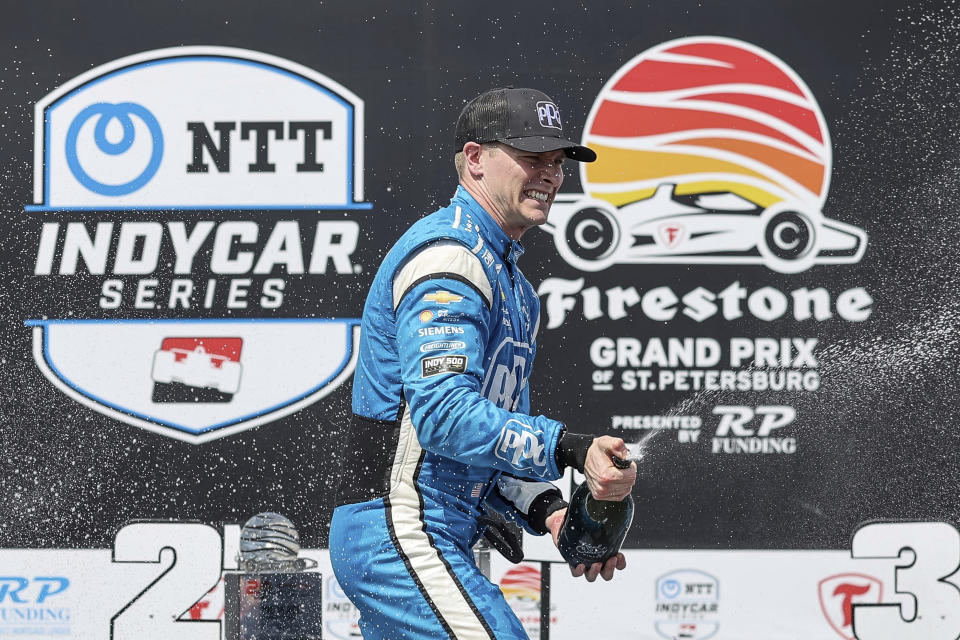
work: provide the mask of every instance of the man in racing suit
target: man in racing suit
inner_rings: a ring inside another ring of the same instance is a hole
[[[330,532],[331,562],[340,586],[361,612],[360,625],[365,640],[527,638],[499,589],[476,568],[471,548],[484,533],[483,510],[491,507],[535,534],[558,533],[567,506],[552,483],[568,465],[584,472],[595,498],[618,500],[629,494],[636,477],[635,465],[620,471],[610,458],[628,456],[621,439],[573,434],[551,417],[529,415],[529,386],[539,323],[539,299],[516,265],[523,249],[518,240],[524,231],[546,221],[549,208],[561,184],[563,158],[592,162],[596,153],[563,138],[558,108],[546,95],[531,89],[494,89],[468,103],[457,122],[456,142],[459,185],[450,205],[416,222],[393,246],[379,269],[364,307],[359,359],[354,379],[353,412],[344,471]],[[572,568],[574,575],[608,579],[626,564],[621,553],[605,563]]]

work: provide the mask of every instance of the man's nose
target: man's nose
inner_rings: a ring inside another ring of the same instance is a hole
[[[562,180],[563,175],[562,170],[562,165],[558,163],[545,163],[540,172],[543,179],[553,184],[559,184]]]

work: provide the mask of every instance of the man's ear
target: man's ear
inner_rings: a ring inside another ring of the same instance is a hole
[[[466,142],[463,149],[466,171],[475,179],[480,179],[483,175],[483,168],[482,155],[483,147],[479,143],[473,142]]]

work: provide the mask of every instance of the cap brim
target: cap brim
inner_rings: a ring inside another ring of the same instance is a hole
[[[596,152],[589,148],[561,138],[546,136],[528,136],[530,137],[500,139],[499,142],[524,151],[537,152],[547,152],[562,149],[567,157],[573,160],[583,162],[592,162],[596,160],[597,156]]]

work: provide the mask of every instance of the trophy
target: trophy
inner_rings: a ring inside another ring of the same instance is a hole
[[[239,553],[239,571],[225,574],[225,640],[320,640],[322,632],[322,578],[320,574],[305,571],[317,566],[316,561],[298,557],[300,549],[299,536],[292,522],[282,515],[266,511],[249,519],[241,529]]]

